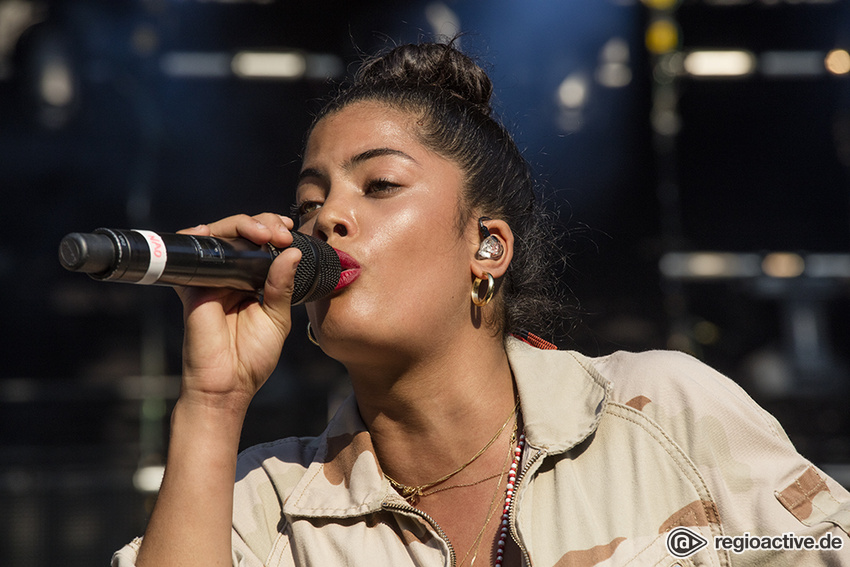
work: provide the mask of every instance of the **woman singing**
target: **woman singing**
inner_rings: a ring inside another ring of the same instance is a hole
[[[490,78],[470,59],[448,44],[404,45],[365,63],[353,84],[328,102],[309,132],[298,182],[296,221],[275,214],[239,215],[185,231],[191,234],[240,237],[285,248],[294,229],[318,237],[338,250],[345,270],[335,293],[307,305],[310,336],[326,354],[344,364],[354,391],[319,438],[287,438],[236,453],[243,419],[251,399],[273,370],[291,329],[290,296],[300,251],[286,248],[272,264],[261,301],[249,293],[198,288],[179,289],[185,312],[183,383],[174,411],[166,473],[146,534],[115,554],[114,567],[215,566],[550,566],[850,565],[850,494],[797,453],[777,422],[731,381],[683,353],[616,353],[599,359],[554,349],[540,338],[565,317],[549,263],[553,238],[537,200],[528,167],[508,132],[490,116]],[[818,548],[790,550],[803,541],[814,541]]]

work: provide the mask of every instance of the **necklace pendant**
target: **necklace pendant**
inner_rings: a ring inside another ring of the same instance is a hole
[[[415,506],[418,502],[422,494],[422,490],[418,487],[404,486],[402,489],[402,497],[406,500],[412,505]]]

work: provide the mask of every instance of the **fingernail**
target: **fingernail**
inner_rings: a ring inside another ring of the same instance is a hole
[[[261,229],[267,229],[267,227],[262,223],[258,221],[254,221],[256,222],[256,226]]]

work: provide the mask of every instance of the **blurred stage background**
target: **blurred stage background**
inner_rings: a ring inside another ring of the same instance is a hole
[[[104,226],[172,231],[238,212],[288,211],[304,133],[317,100],[352,69],[359,56],[401,42],[465,32],[460,45],[490,67],[496,88],[495,105],[537,172],[551,208],[559,210],[571,266],[563,275],[581,317],[561,345],[595,355],[622,349],[674,348],[690,352],[734,378],[780,419],[801,452],[846,484],[850,481],[850,416],[847,411],[850,247],[850,2],[823,0],[600,0],[592,2],[481,0],[390,2],[247,0],[0,0],[0,293],[3,299],[0,409],[0,565],[106,565],[112,552],[143,530],[165,444],[169,412],[179,383],[180,303],[169,289],[98,283],[60,269],[55,252],[63,234]],[[286,345],[283,363],[255,401],[243,434],[243,446],[292,435],[317,434],[346,388],[344,371],[296,332]],[[303,309],[295,310],[295,329],[307,324]]]

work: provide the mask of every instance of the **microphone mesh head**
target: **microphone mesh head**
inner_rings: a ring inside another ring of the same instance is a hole
[[[302,259],[296,270],[292,301],[293,305],[317,300],[332,292],[338,284],[342,270],[339,257],[334,249],[325,242],[314,237],[293,231],[293,246],[302,251]]]

